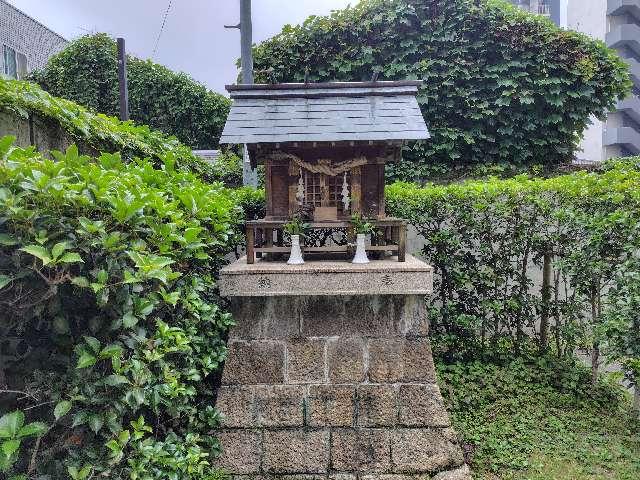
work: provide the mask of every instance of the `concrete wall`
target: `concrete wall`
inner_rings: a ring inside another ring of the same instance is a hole
[[[4,71],[3,66],[2,45],[6,45],[27,56],[27,68],[28,72],[44,67],[51,56],[61,50],[68,42],[62,37],[8,3],[4,0],[0,0],[0,73]]]
[[[76,143],[81,153],[92,155],[96,155],[99,153],[83,142],[76,139],[70,135],[60,126],[44,118],[37,116],[33,116],[29,118],[23,118],[13,113],[0,111],[0,137],[9,135],[16,137],[16,145],[22,147],[26,147],[34,145],[36,149],[46,155],[52,150],[64,151],[71,145]]]

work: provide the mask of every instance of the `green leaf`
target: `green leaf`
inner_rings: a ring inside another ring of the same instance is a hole
[[[127,329],[134,327],[138,322],[139,321],[137,317],[132,314],[134,313],[128,312],[122,318],[123,327]]]
[[[103,420],[102,416],[101,416],[97,414],[94,414],[90,416],[88,420],[88,424],[91,430],[96,434],[101,430],[104,424],[104,420]]]
[[[5,275],[0,275],[0,290],[2,289],[10,283],[13,279],[12,277]]]
[[[87,423],[88,415],[89,414],[85,411],[81,411],[81,412],[76,413],[73,418],[72,424],[72,428],[74,428],[78,426],[83,425]]]
[[[17,434],[21,427],[23,426],[25,417],[23,412],[18,410],[11,413],[6,414],[0,417],[0,438],[14,438]]]
[[[84,262],[78,253],[70,252],[69,253],[65,253],[58,261],[60,263],[84,263]]]
[[[84,288],[89,288],[90,284],[88,279],[84,277],[76,277],[72,279],[71,283],[79,287]]]
[[[53,259],[58,259],[62,253],[70,248],[68,242],[61,242],[56,244],[55,244],[53,248],[52,249],[51,254],[53,257]]]
[[[20,251],[23,251],[39,259],[43,262],[43,266],[47,265],[47,264],[51,263],[52,259],[48,251],[44,247],[37,245],[28,245],[28,246],[21,248]]]
[[[119,444],[116,440],[110,440],[104,445],[108,448],[114,453],[117,453],[121,451],[122,449]]]
[[[86,352],[83,352],[80,356],[77,363],[76,367],[77,369],[81,369],[89,367],[94,365],[97,361],[96,357]]]
[[[3,246],[14,246],[18,244],[20,243],[15,239],[7,234],[0,234],[0,245]]]
[[[20,439],[21,438],[32,436],[39,436],[43,434],[48,430],[48,426],[41,422],[33,422],[21,428],[17,435]]]
[[[70,401],[64,400],[58,403],[54,409],[54,416],[56,420],[56,421],[63,417],[70,411],[72,407],[72,403]]]
[[[129,380],[125,377],[121,375],[110,375],[105,378],[104,383],[109,386],[116,386],[129,383]]]
[[[123,350],[122,346],[121,346],[117,344],[111,344],[102,349],[100,353],[100,359],[113,358],[113,357],[122,355]]]
[[[88,336],[84,336],[84,339],[94,353],[97,354],[100,352],[101,344],[101,342],[97,339],[93,337]]]
[[[12,456],[15,452],[19,449],[21,442],[20,440],[8,440],[3,442],[0,446],[1,449],[4,454],[8,457]]]

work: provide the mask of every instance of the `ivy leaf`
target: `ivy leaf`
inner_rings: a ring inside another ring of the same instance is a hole
[[[11,456],[19,449],[21,442],[20,440],[6,440],[8,441],[4,441],[1,445],[1,449],[5,456],[9,457]]]
[[[74,252],[69,252],[71,253],[66,253],[57,261],[60,263],[84,263],[82,259],[79,254]]]
[[[84,288],[89,288],[90,284],[87,278],[83,277],[76,277],[72,279],[71,283],[79,287]]]
[[[122,319],[123,327],[128,329],[134,327],[138,322],[139,321],[137,317],[132,314],[131,312],[127,312],[123,317]]]
[[[58,420],[66,415],[70,410],[73,404],[69,401],[63,400],[57,404],[54,410],[54,416],[56,420]]]
[[[7,234],[0,234],[0,245],[3,246],[14,246],[18,244],[19,242],[15,239]]]
[[[93,337],[88,336],[84,336],[84,339],[91,349],[97,355],[100,351],[101,344],[100,341]]]
[[[125,377],[121,375],[110,375],[105,378],[104,383],[109,386],[116,386],[129,383],[129,380]]]
[[[32,436],[39,436],[43,434],[48,430],[48,426],[41,422],[33,422],[21,428],[17,435],[20,439],[21,438]]]
[[[123,349],[120,345],[114,344],[112,344],[107,346],[100,352],[99,356],[101,359],[112,358],[116,356],[121,356],[123,351]]]
[[[76,413],[73,418],[72,424],[72,428],[74,428],[78,426],[83,425],[87,423],[88,415],[89,414],[85,411],[81,411],[81,412]]]
[[[22,426],[23,426],[25,417],[23,412],[18,410],[11,413],[6,414],[0,417],[0,438],[11,438],[15,437]]]
[[[96,357],[86,352],[83,352],[80,356],[77,363],[76,368],[79,369],[83,369],[94,365],[97,361]]]
[[[39,259],[43,262],[43,267],[51,263],[52,259],[48,251],[44,247],[37,245],[29,245],[20,249],[20,251],[23,251]]]
[[[0,290],[2,289],[10,283],[13,279],[12,277],[5,275],[0,275]]]
[[[101,416],[97,414],[94,414],[90,416],[88,420],[88,424],[91,430],[96,434],[101,430],[104,424],[104,420]]]
[[[61,242],[56,244],[55,244],[53,248],[52,249],[51,254],[53,257],[53,259],[58,259],[62,253],[70,248],[68,242]]]

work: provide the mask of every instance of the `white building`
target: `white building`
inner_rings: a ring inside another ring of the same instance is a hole
[[[630,66],[634,85],[632,95],[618,104],[616,111],[610,113],[605,123],[593,118],[593,123],[584,133],[581,149],[577,155],[577,160],[592,162],[614,157],[640,154],[640,0],[511,0],[514,4],[533,12],[549,16],[555,23],[563,28],[579,31],[606,42],[609,47],[616,49]]]
[[[4,0],[0,0],[0,75],[10,78],[21,79],[33,70],[43,68],[51,56],[58,52],[67,44],[67,40],[62,37]]]

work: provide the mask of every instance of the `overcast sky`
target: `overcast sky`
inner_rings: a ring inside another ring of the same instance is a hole
[[[154,60],[174,70],[186,72],[216,91],[224,93],[224,85],[234,83],[237,77],[235,61],[240,55],[239,31],[223,29],[224,24],[237,24],[239,20],[239,0],[173,0]],[[106,32],[113,36],[122,36],[126,38],[128,52],[142,58],[152,58],[155,45],[169,0],[8,0],[8,1],[69,40],[87,33]],[[298,24],[310,15],[326,15],[332,10],[355,4],[358,0],[253,0],[254,42],[259,42],[279,32],[285,24]]]

